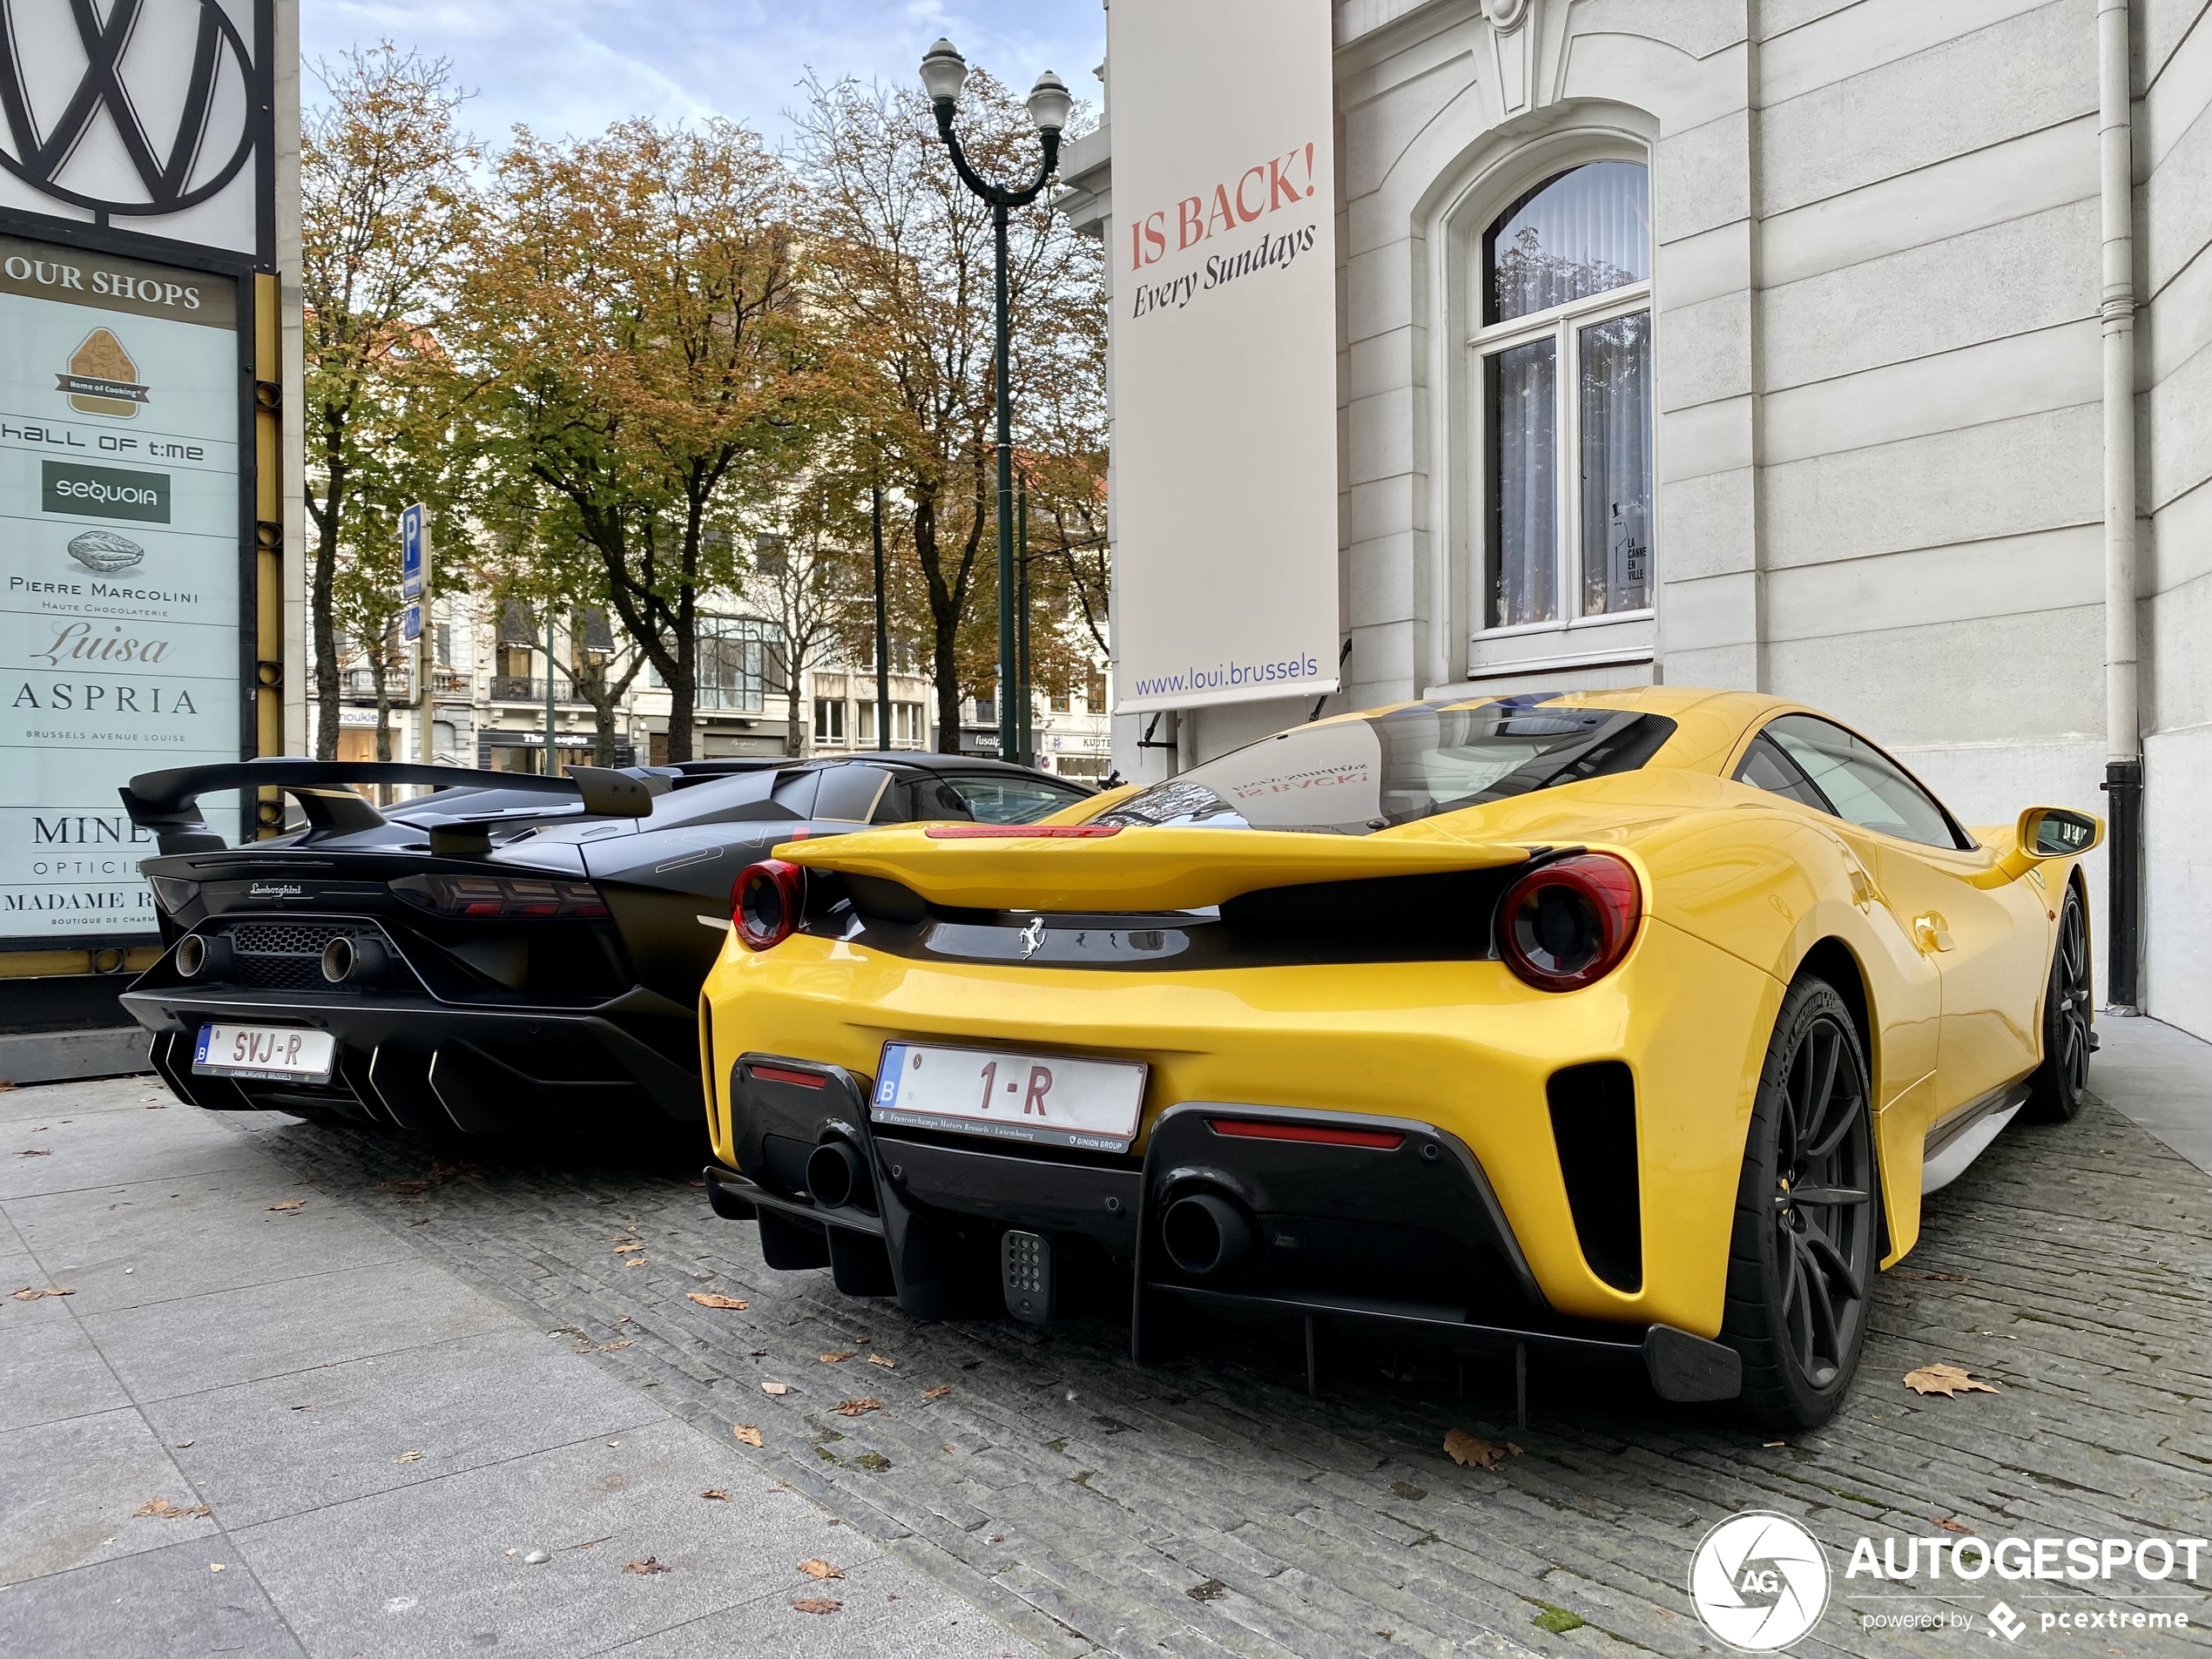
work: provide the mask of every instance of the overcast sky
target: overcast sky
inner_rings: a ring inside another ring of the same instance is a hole
[[[789,132],[782,114],[796,102],[795,84],[810,67],[825,78],[914,81],[921,56],[939,35],[948,35],[970,61],[1023,91],[1044,68],[1056,71],[1079,98],[1096,103],[1099,89],[1091,70],[1103,58],[1105,17],[1098,0],[302,0],[303,48],[307,63],[384,38],[453,60],[459,82],[478,93],[464,108],[463,122],[482,138],[500,139],[518,122],[546,136],[597,132],[619,118],[644,113],[667,120],[719,114],[752,125],[774,139]],[[318,95],[312,74],[302,89],[309,102]]]

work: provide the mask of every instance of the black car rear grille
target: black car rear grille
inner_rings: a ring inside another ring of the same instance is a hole
[[[331,940],[341,934],[356,931],[334,924],[288,923],[237,924],[228,930],[241,982],[250,988],[293,990],[328,989],[321,972],[321,958]]]

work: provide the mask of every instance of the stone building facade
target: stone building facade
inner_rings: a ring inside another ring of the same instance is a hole
[[[2030,801],[2105,807],[2100,788],[2133,685],[2148,772],[2145,1009],[2212,1037],[2212,857],[2197,826],[2212,794],[2212,21],[2194,0],[1336,0],[1340,608],[1346,688],[1331,711],[1460,689],[1509,693],[1649,682],[1758,688],[1827,708],[1893,748],[1973,823],[2005,819]],[[1114,753],[1124,776],[1149,777],[1308,716],[1311,700],[1117,719]],[[1109,123],[1070,146],[1064,169],[1076,222],[1112,232]],[[2133,524],[2134,604],[2107,603],[2107,542]],[[2133,168],[2101,190],[2101,126],[2114,128]],[[2133,323],[2133,357],[2107,393],[2105,338]],[[2100,28],[2116,75],[2101,124]],[[2101,262],[2116,228],[2119,286]]]

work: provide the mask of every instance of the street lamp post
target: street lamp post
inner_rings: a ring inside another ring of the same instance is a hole
[[[1009,212],[1035,201],[1055,169],[1060,138],[1072,106],[1072,98],[1062,82],[1049,70],[1039,77],[1026,105],[1042,143],[1042,162],[1035,180],[1025,189],[1013,190],[985,181],[971,166],[953,128],[956,100],[968,72],[968,64],[948,39],[941,38],[922,59],[920,74],[931,99],[939,134],[963,184],[993,209],[995,234],[999,644],[998,748],[1001,758],[1015,759],[1022,749],[1015,702],[1019,688],[1014,538],[1014,496],[1010,428],[1008,233]]]

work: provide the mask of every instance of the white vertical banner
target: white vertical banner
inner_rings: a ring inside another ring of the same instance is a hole
[[[1113,350],[1117,712],[1180,708],[1322,692],[1337,689],[1338,594],[1332,10],[1328,0],[1114,0],[1109,10],[1115,260]]]

